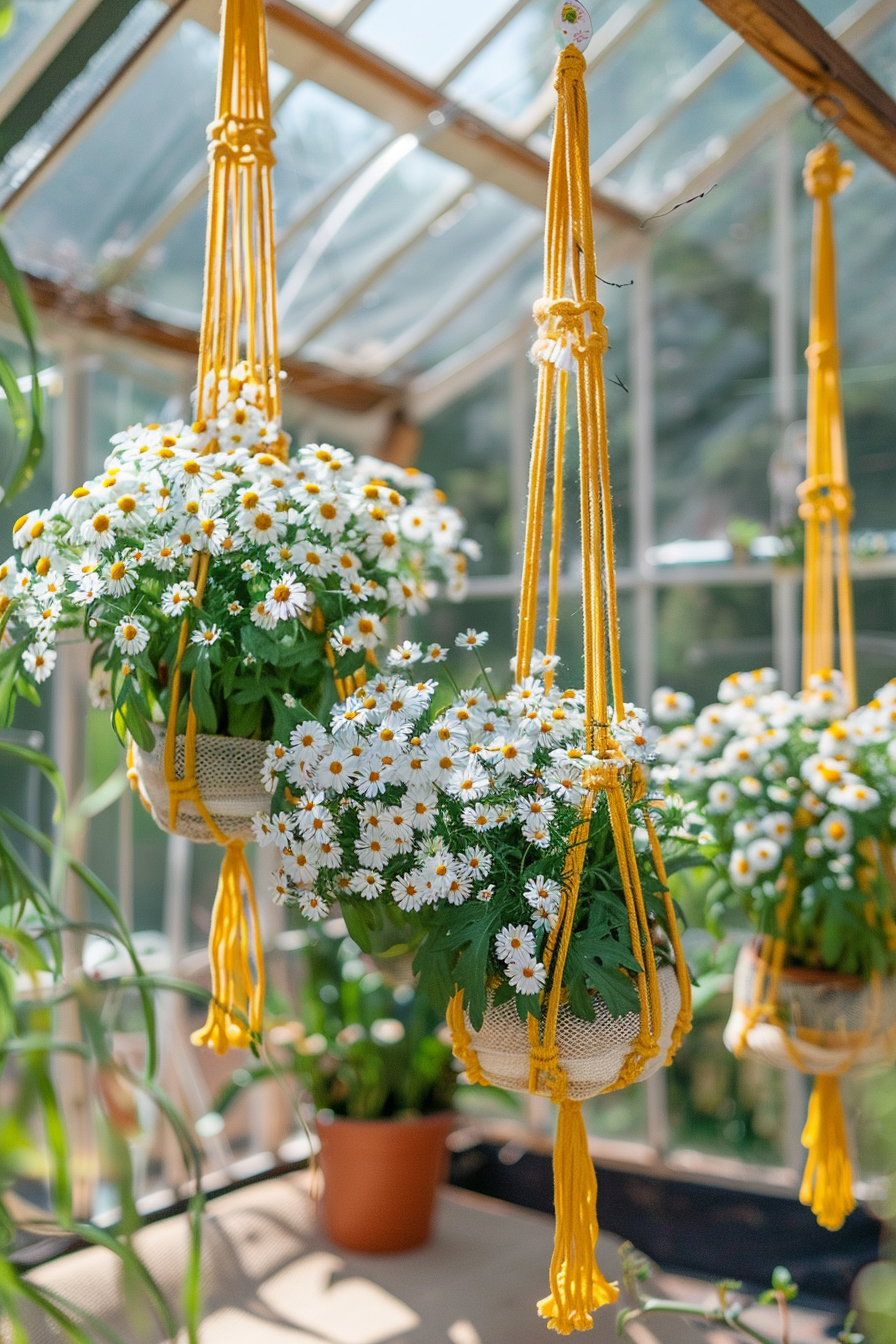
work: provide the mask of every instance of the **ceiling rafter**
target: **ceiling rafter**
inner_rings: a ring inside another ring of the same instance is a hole
[[[678,202],[697,195],[710,188],[740,162],[755,148],[805,106],[805,98],[794,89],[785,88],[783,92],[769,102],[731,141],[719,156],[702,165],[685,181],[679,184],[675,191],[657,199],[653,207],[658,217],[650,221],[645,227],[649,231],[659,231],[669,226],[675,218],[667,211]],[[829,25],[828,31],[832,38],[850,48],[860,44],[874,35],[896,12],[896,0],[855,0],[854,4]]]
[[[86,19],[96,8],[101,0],[73,0],[72,4],[65,10],[16,69],[12,71],[0,90],[0,120],[4,119],[10,111],[43,73],[52,61]]]
[[[815,105],[822,114],[837,120],[838,129],[890,173],[896,175],[896,102],[825,28],[796,0],[702,0],[708,6]]]
[[[153,319],[113,300],[103,293],[90,293],[40,277],[25,275],[33,303],[39,314],[51,315],[59,324],[103,332],[120,340],[128,341],[196,359],[199,340],[197,331]],[[281,364],[287,376],[285,388],[290,394],[353,412],[366,412],[395,396],[395,389],[370,379],[361,378],[306,361],[284,358]]]

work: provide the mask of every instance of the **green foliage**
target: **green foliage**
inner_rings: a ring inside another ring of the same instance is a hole
[[[0,385],[5,393],[17,438],[23,443],[22,455],[5,487],[2,498],[7,502],[15,498],[32,480],[44,447],[43,418],[43,395],[39,380],[38,338],[36,317],[25,286],[4,244],[0,239],[0,285],[5,289],[27,350],[31,377],[30,397],[28,403],[20,390],[14,369],[4,355],[0,354]],[[12,0],[0,4],[0,37],[4,36],[11,26],[14,14]]]
[[[429,1114],[450,1108],[457,1081],[450,1044],[438,1016],[405,978],[394,979],[396,956],[365,957],[340,919],[308,929],[301,952],[304,971],[300,1022],[288,1019],[272,1025],[267,1063],[253,1070],[239,1070],[218,1095],[214,1108],[222,1112],[242,1088],[263,1077],[291,1073],[310,1094],[317,1110],[328,1109],[339,1115],[363,1119]],[[276,1064],[269,1058],[273,1050],[279,1056]]]
[[[27,1341],[21,1308],[39,1311],[53,1321],[64,1338],[82,1344],[102,1339],[119,1343],[118,1337],[96,1318],[28,1280],[14,1259],[20,1229],[8,1197],[23,1179],[46,1181],[50,1199],[43,1230],[48,1234],[73,1236],[85,1244],[103,1246],[119,1259],[125,1279],[153,1311],[166,1338],[174,1338],[183,1326],[190,1344],[199,1340],[199,1223],[203,1196],[195,1196],[191,1207],[192,1235],[182,1313],[178,1315],[133,1249],[131,1239],[140,1222],[135,1203],[129,1142],[136,1124],[136,1095],[141,1092],[151,1098],[172,1128],[182,1153],[186,1177],[199,1182],[203,1162],[189,1125],[156,1084],[157,1051],[154,994],[161,982],[145,974],[113,893],[68,851],[68,843],[80,821],[68,810],[59,770],[46,755],[0,740],[0,761],[38,770],[56,796],[56,837],[51,839],[5,809],[0,809],[0,1302],[13,1344]],[[82,1067],[104,1172],[116,1188],[119,1217],[115,1226],[100,1229],[78,1216],[73,1201],[72,1143],[58,1064],[67,1058]],[[113,1054],[115,1003],[123,986],[136,994],[146,1044],[144,1073],[137,1075]],[[92,981],[76,970],[78,945],[88,931],[113,940],[129,956],[134,974],[118,981]],[[104,909],[108,923],[99,925],[66,917],[62,891],[73,883],[89,891]],[[102,788],[80,810],[90,814],[109,802],[113,792]],[[31,865],[23,856],[22,841],[41,852],[44,861]],[[166,980],[167,988],[195,990]]]

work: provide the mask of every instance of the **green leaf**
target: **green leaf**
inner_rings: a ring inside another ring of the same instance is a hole
[[[209,692],[211,680],[211,667],[208,657],[199,657],[191,682],[190,695],[192,705],[196,715],[198,728],[201,733],[214,734],[217,730],[217,713]]]
[[[349,934],[363,951],[370,954],[373,949],[370,929],[365,918],[366,911],[362,911],[360,907],[346,901],[341,904],[341,912],[348,928]]]
[[[540,1014],[540,995],[524,995],[517,993],[515,996],[517,1011],[521,1022],[526,1025],[530,1015],[534,1017],[538,1018]]]
[[[37,321],[31,301],[23,281],[1,239],[0,242],[0,281],[6,288],[20,329],[28,349],[32,383],[31,390],[31,433],[24,453],[5,491],[5,501],[10,501],[31,482],[44,448],[44,438],[42,426],[43,410],[43,394],[39,380],[40,369],[37,347]]]
[[[17,437],[22,438],[26,434],[28,427],[28,409],[26,400],[18,384],[17,377],[13,368],[4,356],[0,353],[0,385],[5,393],[14,425]]]
[[[122,705],[119,711],[119,715],[127,730],[141,749],[147,752],[152,752],[155,745],[155,739],[149,724],[140,711],[134,698],[128,697]]]
[[[639,999],[636,984],[620,970],[606,968],[593,962],[587,973],[587,984],[599,994],[611,1016],[617,1018],[639,1010]]]

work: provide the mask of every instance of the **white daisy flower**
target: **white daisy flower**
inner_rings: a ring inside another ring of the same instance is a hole
[[[42,641],[37,641],[27,647],[22,654],[22,663],[25,669],[32,677],[35,682],[39,684],[47,680],[54,669],[57,658],[57,651]]]
[[[319,842],[318,848],[321,868],[336,869],[342,867],[343,857],[343,851],[341,846],[336,840],[324,839]]]
[[[388,652],[387,661],[389,665],[396,667],[413,665],[423,657],[421,644],[406,640]]]
[[[755,871],[746,854],[742,849],[737,848],[732,851],[729,863],[729,874],[734,884],[739,887],[751,887],[755,880]]]
[[[358,861],[363,866],[378,871],[382,871],[394,853],[394,848],[384,831],[380,833],[372,832],[355,843],[355,851]]]
[[[277,618],[268,613],[266,600],[262,600],[255,603],[250,610],[250,619],[254,625],[263,630],[269,631],[275,629],[277,622]]]
[[[350,749],[334,748],[316,764],[314,773],[318,787],[332,790],[337,793],[343,793],[354,780],[355,759]]]
[[[352,640],[354,647],[372,650],[382,643],[385,637],[385,629],[379,616],[372,612],[358,612],[350,618],[345,627],[345,633]]]
[[[330,912],[329,904],[313,892],[303,892],[299,894],[298,903],[300,911],[304,917],[312,921],[317,922],[327,918]]]
[[[277,622],[294,618],[310,604],[310,596],[306,587],[297,581],[294,573],[290,571],[285,573],[270,585],[265,601],[265,609]]]
[[[423,659],[424,663],[429,663],[436,664],[444,662],[448,656],[448,649],[437,643],[433,643],[428,645]]]
[[[191,643],[204,648],[208,648],[218,642],[221,634],[221,631],[217,624],[207,625],[204,621],[200,621],[199,629],[193,632],[191,639]]]
[[[437,819],[438,800],[437,795],[428,783],[409,786],[405,795],[404,804],[411,814],[411,823],[414,830],[426,834],[431,831]]]
[[[554,913],[559,909],[561,897],[561,885],[556,880],[539,876],[535,876],[527,880],[523,890],[523,896],[531,906],[547,905]]]
[[[759,838],[749,844],[746,851],[746,859],[758,873],[764,873],[771,872],[779,866],[782,856],[781,846],[771,838]]]
[[[707,811],[716,814],[728,814],[736,804],[738,795],[734,786],[725,780],[717,780],[709,787]]]
[[[535,951],[535,937],[528,925],[505,925],[496,936],[495,945],[496,953],[499,958],[507,963],[512,963],[524,957],[533,955]]]
[[[456,646],[460,648],[473,649],[483,647],[487,642],[489,637],[488,632],[483,631],[479,632],[469,627],[466,631],[458,633],[454,641]]]
[[[542,990],[546,981],[546,971],[542,963],[537,960],[534,955],[530,954],[509,962],[507,968],[507,978],[512,987],[519,993],[525,995],[535,995]]]
[[[844,808],[850,812],[864,812],[880,804],[880,795],[878,791],[861,781],[850,781],[830,789],[827,800],[837,808]]]
[[[478,845],[473,845],[466,848],[460,857],[460,863],[470,877],[476,880],[484,880],[488,877],[492,864],[492,857],[485,849]]]
[[[825,847],[838,853],[843,853],[851,848],[854,836],[853,824],[847,812],[837,810],[828,814],[819,825],[820,838]],[[806,846],[807,854],[809,850],[809,844],[807,839]]]
[[[193,601],[196,595],[196,587],[190,582],[184,581],[169,585],[162,594],[160,603],[163,613],[170,617],[181,616]]]
[[[80,529],[80,536],[81,540],[91,546],[96,546],[103,550],[113,547],[116,543],[116,535],[113,529],[112,520],[107,512],[100,510],[91,517],[83,522]]]
[[[266,847],[274,843],[274,827],[270,817],[262,813],[257,813],[252,820],[252,827],[255,840],[262,847]]]
[[[294,842],[281,850],[283,864],[292,879],[299,884],[309,887],[313,885],[317,877],[319,869],[317,852],[311,848]]]
[[[132,615],[121,620],[115,628],[113,638],[116,646],[123,654],[134,655],[141,653],[148,645],[150,636],[148,630]]]
[[[415,870],[394,880],[391,885],[390,890],[396,905],[404,912],[415,912],[421,909],[425,899],[425,886],[420,874]]]
[[[368,900],[373,900],[379,897],[384,889],[384,881],[379,873],[369,869],[360,868],[352,876],[350,882],[350,889]]]
[[[331,553],[322,548],[296,546],[294,549],[298,552],[298,557],[295,562],[302,573],[310,577],[321,578],[326,577],[333,570],[333,558]]]

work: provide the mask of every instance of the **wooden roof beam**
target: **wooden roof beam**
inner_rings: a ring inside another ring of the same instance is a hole
[[[197,360],[199,332],[156,320],[112,300],[107,295],[97,292],[90,293],[41,277],[25,276],[33,303],[40,315],[51,315],[59,323],[103,332],[122,340],[134,342]],[[368,378],[358,377],[290,357],[281,362],[288,379],[283,387],[287,393],[346,411],[363,413],[396,396],[396,388]]]
[[[884,168],[896,177],[896,102],[797,0],[702,0],[706,5],[735,31],[815,105],[820,114],[837,121],[838,129]]]

